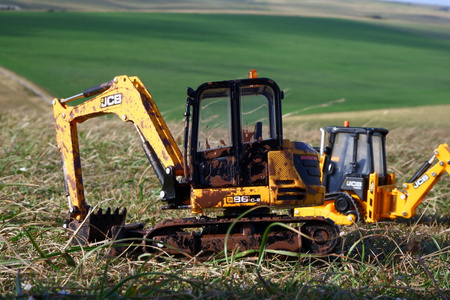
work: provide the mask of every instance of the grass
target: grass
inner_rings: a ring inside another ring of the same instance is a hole
[[[60,162],[54,139],[54,132],[50,114],[0,114],[1,139],[0,157],[0,294],[7,299],[24,298],[35,295],[45,299],[53,298],[114,299],[132,298],[223,299],[334,299],[374,298],[389,299],[448,299],[450,295],[450,277],[448,272],[450,257],[450,185],[446,174],[419,208],[419,216],[411,220],[356,225],[341,228],[345,234],[337,253],[324,258],[305,254],[288,261],[282,255],[266,253],[260,263],[255,257],[239,257],[236,252],[226,260],[217,258],[201,261],[194,258],[172,258],[163,253],[138,257],[104,258],[108,244],[83,248],[67,245],[66,231],[61,227],[67,208],[67,200],[64,194]],[[118,120],[100,118],[80,125],[82,163],[88,201],[92,204],[102,203],[103,207],[126,206],[129,212],[127,222],[145,222],[147,227],[164,219],[184,216],[186,212],[161,212],[157,197],[159,191],[156,178],[147,163],[134,130]],[[447,127],[434,126],[421,131],[403,127],[394,127],[388,136],[389,169],[396,171],[400,183],[409,178],[428,156],[434,146],[450,133]],[[317,130],[294,127],[287,118],[285,136],[309,141],[317,146],[319,139]],[[170,127],[174,133],[184,125],[171,122]],[[415,124],[419,127],[426,121],[424,117]]]
[[[195,87],[206,81],[245,77],[249,69],[256,68],[260,76],[274,78],[287,95],[284,105],[284,112],[299,114],[427,105],[446,104],[450,90],[446,79],[450,74],[450,40],[437,39],[377,23],[349,20],[319,18],[248,15],[139,13],[1,12],[0,43],[2,47],[0,54],[0,65],[10,69],[43,87],[57,97],[64,98],[79,93],[84,89],[112,79],[116,75],[138,75],[147,86],[164,115],[172,120],[182,119],[186,86]]]

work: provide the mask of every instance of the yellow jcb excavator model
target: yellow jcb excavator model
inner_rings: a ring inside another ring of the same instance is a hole
[[[326,198],[323,205],[312,207],[299,207],[294,210],[294,216],[325,216],[334,220],[337,224],[348,225],[363,219],[367,222],[375,222],[380,220],[395,219],[399,217],[408,218],[415,216],[417,207],[440,178],[446,172],[450,174],[450,147],[446,144],[442,144],[435,150],[431,159],[425,162],[422,166],[407,183],[403,183],[400,187],[396,187],[395,173],[388,173],[386,161],[385,140],[389,131],[383,128],[349,127],[347,121],[344,126],[332,126],[322,129],[322,140],[320,149],[321,159],[322,180],[326,190]],[[325,147],[325,130],[328,134],[329,145]]]
[[[321,185],[318,152],[307,144],[283,139],[281,105],[283,94],[275,82],[266,78],[257,78],[256,71],[252,70],[248,79],[204,83],[195,90],[189,87],[185,113],[184,149],[180,150],[147,89],[137,77],[117,76],[111,81],[86,90],[82,93],[65,99],[53,99],[57,143],[62,159],[66,192],[69,202],[69,216],[66,226],[75,233],[74,242],[83,244],[108,238],[133,240],[140,245],[136,247],[146,252],[163,250],[170,254],[185,253],[192,255],[224,251],[224,246],[241,251],[259,249],[263,235],[268,229],[267,248],[325,254],[334,250],[340,233],[333,221],[322,217],[296,217],[292,215],[294,207],[322,205],[325,197],[325,187]],[[199,217],[166,220],[146,230],[141,223],[125,225],[126,210],[93,211],[85,199],[78,142],[77,124],[104,114],[116,114],[122,121],[134,124],[142,142],[143,148],[162,186],[160,196],[166,210],[188,209]],[[271,226],[274,222],[299,225],[302,235],[279,226]],[[69,106],[68,102],[83,97],[94,97],[76,106]],[[223,211],[221,216],[212,218],[204,214],[216,210]],[[272,208],[285,209],[286,213],[281,215],[272,213]],[[116,247],[112,253],[119,254],[124,248]],[[239,218],[244,211],[249,213]],[[232,230],[226,234],[232,224]]]

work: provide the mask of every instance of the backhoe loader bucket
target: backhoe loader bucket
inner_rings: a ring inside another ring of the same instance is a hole
[[[73,220],[68,223],[68,228],[74,231],[74,237],[71,243],[78,245],[87,245],[88,243],[101,241],[109,238],[113,238],[111,231],[112,227],[124,225],[126,217],[126,209],[124,207],[120,213],[117,207],[112,214],[110,207],[103,213],[102,208],[99,208],[97,212],[89,212],[87,216],[83,221]]]

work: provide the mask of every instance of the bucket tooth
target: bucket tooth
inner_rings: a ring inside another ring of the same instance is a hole
[[[109,206],[106,210],[105,215],[109,215],[107,216],[111,215],[111,209]]]

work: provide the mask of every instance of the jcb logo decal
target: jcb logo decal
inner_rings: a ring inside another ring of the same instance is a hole
[[[362,187],[362,182],[358,181],[347,180],[346,182],[346,186],[349,187],[351,187],[355,189],[361,189]]]
[[[123,103],[122,102],[122,94],[120,93],[118,94],[116,94],[105,97],[102,98],[101,104],[101,108],[102,108],[119,104]]]
[[[414,185],[413,185],[415,189],[416,189],[426,182],[429,178],[430,177],[426,174],[424,175],[416,181],[414,183]]]

